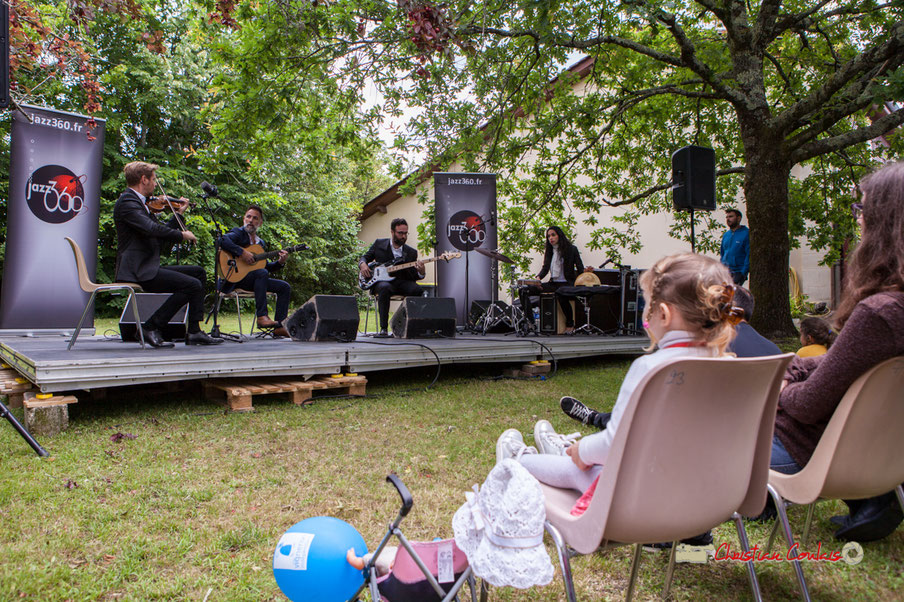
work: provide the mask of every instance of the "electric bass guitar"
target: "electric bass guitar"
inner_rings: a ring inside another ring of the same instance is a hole
[[[384,281],[391,281],[396,278],[390,275],[395,272],[415,266],[417,261],[399,264],[388,263],[380,265],[376,261],[367,265],[371,269],[372,275],[368,280],[359,274],[359,286],[364,290],[370,290],[376,283]],[[424,263],[428,263],[442,260],[447,262],[452,259],[461,257],[461,252],[455,252],[447,251],[438,256],[419,260]]]
[[[280,254],[279,250],[267,252],[259,244],[252,244],[242,249],[251,253],[254,258],[254,263],[250,264],[226,251],[221,249],[217,254],[217,268],[218,276],[231,283],[236,283],[242,280],[246,275],[252,271],[266,268],[267,260],[276,258]],[[282,249],[287,252],[294,252],[308,249],[307,245],[300,244]]]

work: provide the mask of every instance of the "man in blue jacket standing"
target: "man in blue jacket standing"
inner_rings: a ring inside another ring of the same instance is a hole
[[[722,236],[720,250],[721,263],[727,266],[731,274],[734,284],[741,286],[747,279],[749,272],[749,258],[750,252],[749,229],[741,224],[742,213],[736,209],[727,209],[726,214],[726,223],[729,228]]]

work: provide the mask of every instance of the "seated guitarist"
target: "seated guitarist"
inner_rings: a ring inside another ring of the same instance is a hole
[[[359,273],[365,279],[371,278],[372,272],[368,264],[375,261],[380,264],[407,263],[417,261],[417,251],[406,244],[408,236],[408,224],[404,218],[394,218],[391,223],[392,238],[377,239],[359,261]],[[387,336],[387,328],[390,299],[392,295],[415,296],[423,296],[424,290],[415,282],[425,277],[425,268],[423,262],[418,261],[414,267],[394,272],[394,280],[377,282],[370,290],[377,298],[381,332],[380,336]]]
[[[234,284],[222,279],[218,282],[221,291],[227,293],[237,288],[254,292],[256,309],[257,323],[258,328],[274,328],[273,335],[286,337],[290,336],[281,322],[287,317],[291,295],[291,287],[287,282],[270,277],[270,273],[278,270],[285,265],[288,255],[286,251],[280,251],[277,261],[268,262],[265,268],[251,271],[242,279]],[[253,265],[255,261],[253,254],[244,248],[257,244],[266,249],[266,243],[256,235],[263,222],[263,211],[258,205],[249,205],[243,219],[243,226],[234,228],[224,235],[221,241],[221,249],[236,258],[236,262],[243,262],[248,265]],[[275,292],[277,296],[274,321],[268,315],[267,292]]]

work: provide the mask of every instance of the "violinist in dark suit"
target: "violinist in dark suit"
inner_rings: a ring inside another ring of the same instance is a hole
[[[406,244],[408,236],[408,224],[404,218],[394,218],[391,223],[392,238],[377,239],[359,261],[359,274],[367,280],[373,274],[368,264],[374,261],[381,264],[392,263],[409,263],[417,260],[417,251]],[[424,290],[415,282],[425,277],[425,268],[423,262],[417,261],[416,266],[393,273],[394,280],[377,282],[370,291],[377,297],[381,336],[387,336],[387,329],[390,299],[392,295],[415,296],[423,296]]]
[[[533,308],[529,295],[544,292],[553,292],[562,286],[573,286],[576,279],[585,269],[578,250],[569,240],[560,227],[552,226],[547,229],[544,261],[541,271],[536,275],[536,279],[541,280],[549,273],[550,279],[539,287],[535,286],[524,286],[519,291],[519,295],[525,316],[532,322]],[[574,329],[574,318],[570,301],[562,297],[557,298],[565,319],[565,334],[571,333]]]
[[[285,265],[288,255],[287,251],[281,250],[276,261],[267,262],[265,268],[251,271],[235,284],[220,279],[220,291],[227,293],[237,288],[254,291],[256,308],[257,324],[259,328],[273,328],[273,335],[286,337],[290,334],[281,323],[287,317],[291,296],[291,287],[287,282],[271,277],[271,273],[280,269]],[[243,226],[234,228],[225,234],[220,242],[222,249],[233,256],[237,260],[252,266],[256,262],[252,253],[244,248],[257,243],[266,251],[266,242],[256,235],[263,222],[263,210],[257,205],[249,205],[243,218]],[[268,317],[267,292],[274,292],[277,296],[274,319]]]
[[[155,164],[136,161],[125,164],[124,173],[128,189],[121,194],[114,207],[114,221],[117,233],[116,281],[136,282],[148,293],[173,293],[143,325],[145,341],[153,347],[172,347],[173,343],[164,340],[161,330],[181,307],[188,302],[188,330],[185,344],[217,344],[223,342],[202,332],[199,325],[204,313],[203,305],[205,272],[200,266],[160,266],[161,244],[173,245],[183,241],[196,242],[197,238],[190,230],[180,228],[179,218],[175,214],[167,224],[161,223],[145,204],[157,185]],[[175,213],[182,214],[188,204],[185,198],[183,203],[173,206]]]

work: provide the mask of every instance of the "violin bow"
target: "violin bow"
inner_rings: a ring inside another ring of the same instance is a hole
[[[180,214],[176,211],[164,189],[163,186],[159,180],[156,181],[157,185],[160,189],[163,194],[164,199],[171,210],[181,231],[185,232],[186,228],[185,225],[181,218]]]

